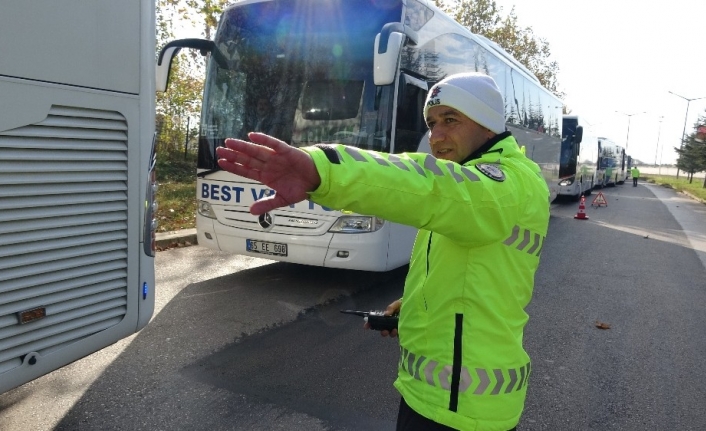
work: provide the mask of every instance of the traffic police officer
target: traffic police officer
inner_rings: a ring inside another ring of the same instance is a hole
[[[633,180],[633,186],[636,187],[637,187],[638,183],[638,180],[640,176],[640,172],[637,166],[636,165],[631,168],[631,176]]]
[[[549,191],[538,166],[523,154],[511,134],[506,131],[502,95],[493,79],[477,72],[449,76],[431,88],[424,108],[432,153],[385,154],[339,145],[319,145],[298,150],[266,135],[250,134],[251,143],[228,139],[225,148],[217,149],[222,169],[262,182],[277,192],[252,204],[251,211],[255,215],[309,198],[320,205],[372,215],[418,228],[402,299],[388,306],[388,313],[399,311],[399,339],[401,351],[398,376],[395,385],[402,397],[397,425],[399,430],[511,430],[519,423],[532,366],[521,342],[528,317],[524,310],[530,300],[549,219]]]

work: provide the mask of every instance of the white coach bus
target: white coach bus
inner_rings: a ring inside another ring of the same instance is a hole
[[[613,186],[624,183],[626,174],[625,167],[625,153],[624,148],[608,138],[600,137],[598,139],[600,151],[599,165],[603,173],[603,186]]]
[[[9,390],[99,350],[143,328],[152,316],[154,305],[154,274],[153,173],[155,17],[153,0],[67,2],[50,0],[3,2],[0,26],[0,393]]]
[[[583,195],[590,195],[594,187],[602,184],[603,172],[598,170],[598,160],[599,154],[597,137],[593,131],[593,127],[579,116],[573,115],[563,115],[561,158],[559,170],[559,195],[569,196],[577,200]]]
[[[197,228],[199,245],[229,252],[311,265],[383,272],[408,263],[415,233],[413,228],[366,215],[345,213],[307,201],[254,218],[249,212],[249,204],[271,192],[262,185],[219,170],[214,150],[228,137],[245,138],[257,122],[251,118],[261,98],[273,107],[270,133],[296,147],[322,143],[342,143],[364,149],[395,153],[429,151],[427,131],[422,112],[428,89],[445,76],[462,71],[482,71],[494,77],[504,95],[507,125],[529,156],[540,165],[555,198],[557,191],[561,130],[562,102],[540,84],[534,75],[493,42],[469,32],[427,0],[286,0],[245,0],[234,3],[222,14],[214,40],[190,39],[173,41],[164,47],[158,59],[158,88],[166,89],[169,63],[180,48],[188,47],[210,53],[202,108],[197,176]]]

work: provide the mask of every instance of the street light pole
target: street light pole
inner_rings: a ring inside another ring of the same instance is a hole
[[[626,143],[625,152],[627,155],[628,149],[629,141],[630,121],[632,116],[646,113],[646,111],[631,114],[627,114],[617,110],[614,112],[622,114],[628,117],[628,125],[626,139]]]
[[[688,117],[689,107],[691,101],[698,100],[706,98],[706,96],[701,97],[697,98],[687,98],[683,96],[677,94],[671,91],[667,91],[670,93],[687,101],[687,106],[682,136],[681,138],[680,149],[684,148],[683,147],[684,138],[685,134],[685,130]],[[679,169],[678,167],[676,177],[678,180],[679,176]]]
[[[659,118],[659,122],[658,135],[655,153],[655,165],[657,165],[657,156],[659,148],[659,144],[661,131],[661,127],[664,116],[660,116]]]

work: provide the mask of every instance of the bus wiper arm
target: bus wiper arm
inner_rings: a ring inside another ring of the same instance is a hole
[[[202,178],[208,175],[212,174],[221,170],[221,168],[219,167],[217,167],[215,168],[200,172],[197,173],[197,178]]]

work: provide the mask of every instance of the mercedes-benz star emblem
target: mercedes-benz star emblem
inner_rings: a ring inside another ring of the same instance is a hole
[[[258,222],[261,227],[266,230],[272,228],[272,227],[274,223],[274,216],[272,215],[268,212],[268,213],[261,214],[258,218]]]

